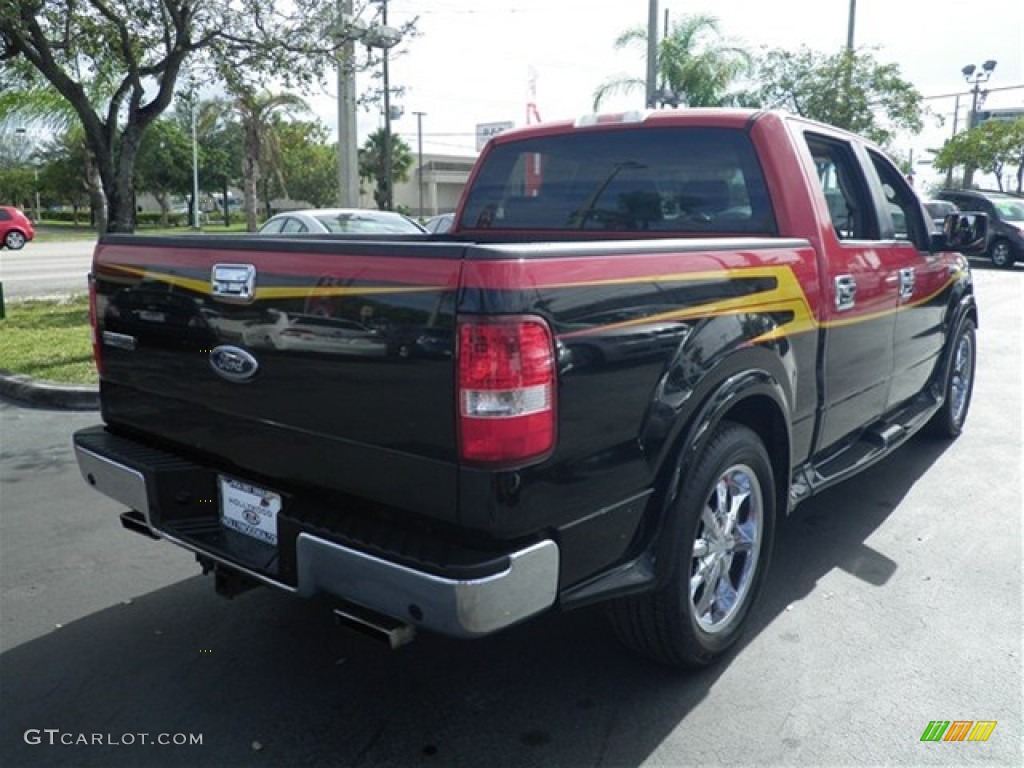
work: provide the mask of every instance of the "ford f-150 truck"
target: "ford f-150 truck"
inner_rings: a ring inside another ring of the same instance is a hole
[[[986,236],[986,217],[955,213],[936,234],[910,184],[879,148],[839,130],[776,112],[684,110],[595,116],[503,133],[489,141],[472,174],[449,234],[403,237],[103,237],[95,252],[90,292],[103,423],[74,436],[77,460],[88,483],[128,507],[123,525],[191,550],[225,596],[260,583],[330,600],[340,615],[400,642],[420,628],[466,639],[492,633],[543,612],[606,601],[614,628],[626,644],[672,666],[706,665],[736,642],[766,575],[777,521],[799,502],[876,462],[924,427],[950,438],[962,431],[972,392],[977,314],[969,268],[959,250],[974,247]]]

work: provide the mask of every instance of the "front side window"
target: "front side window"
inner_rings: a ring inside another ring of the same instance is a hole
[[[501,144],[491,150],[469,193],[459,226],[468,230],[625,231],[690,234],[775,233],[775,222],[761,169],[747,133],[740,130],[719,128],[621,128],[586,130]]]
[[[1024,201],[1009,199],[998,198],[993,200],[993,205],[998,212],[1001,219],[1009,221],[1024,221]]]
[[[910,240],[921,250],[928,250],[928,229],[923,221],[920,202],[903,175],[887,159],[875,152],[868,150],[871,161],[881,183],[886,205],[890,215],[895,238],[899,240]]]

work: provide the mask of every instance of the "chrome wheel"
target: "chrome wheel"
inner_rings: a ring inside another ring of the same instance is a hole
[[[735,464],[722,473],[705,502],[693,544],[689,584],[689,597],[692,614],[700,629],[710,634],[724,632],[730,628],[750,595],[757,568],[764,527],[764,501],[761,487],[755,472],[746,464]]]
[[[954,355],[950,378],[949,395],[951,402],[951,417],[953,422],[958,425],[962,424],[966,414],[973,377],[974,363],[973,337],[963,333],[958,340]]]

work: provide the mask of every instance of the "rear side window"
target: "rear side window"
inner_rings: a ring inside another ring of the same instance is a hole
[[[6,210],[0,208],[0,221],[4,221],[11,220],[12,218],[11,214]]]
[[[282,234],[292,234],[305,233],[309,231],[307,226],[299,220],[294,218],[287,218],[281,230]]]
[[[747,134],[740,130],[712,128],[655,128],[580,131],[498,145],[490,152],[468,196],[460,224],[463,229],[567,231],[580,230],[731,234],[775,234],[775,223],[761,169]]]
[[[808,133],[805,138],[813,160],[818,181],[824,194],[829,214],[837,236],[842,240],[856,240],[875,239],[879,237],[876,221],[872,208],[873,202],[858,162],[850,145],[846,142],[819,135]]]

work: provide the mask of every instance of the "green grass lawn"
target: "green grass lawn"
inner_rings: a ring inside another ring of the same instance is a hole
[[[95,384],[98,380],[92,354],[87,297],[80,296],[65,300],[39,300],[11,301],[6,304],[6,317],[0,320],[0,369],[8,372],[27,375],[35,379],[68,384]]]
[[[74,240],[88,240],[97,238],[97,232],[88,226],[80,225],[76,226],[68,222],[49,222],[45,221],[37,224],[36,242],[56,242]],[[166,228],[152,227],[140,227],[136,230],[136,234],[143,235],[181,235],[204,234],[245,234],[245,223],[234,223],[227,227],[220,223],[209,222],[202,225],[200,230],[194,230],[189,227],[170,227]]]

